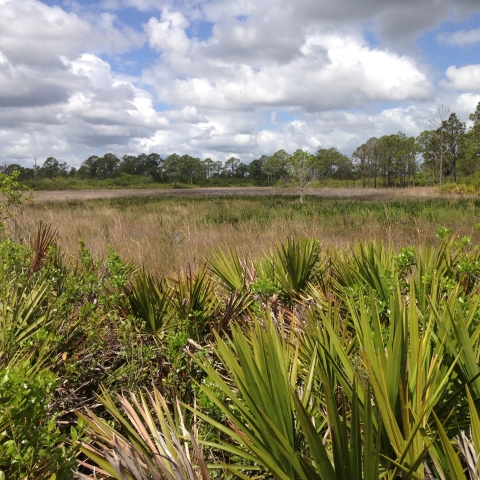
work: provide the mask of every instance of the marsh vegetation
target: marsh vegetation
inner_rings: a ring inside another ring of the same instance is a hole
[[[48,222],[58,230],[60,244],[68,256],[76,254],[79,239],[83,239],[90,250],[98,257],[105,257],[109,244],[124,258],[132,259],[138,265],[143,264],[151,273],[168,274],[189,263],[201,263],[207,254],[221,245],[228,245],[245,255],[254,258],[283,239],[293,236],[299,238],[316,238],[325,246],[346,246],[352,242],[364,239],[381,239],[397,248],[406,245],[420,245],[427,241],[435,244],[438,240],[435,235],[438,226],[442,225],[462,235],[477,235],[472,227],[479,220],[480,200],[467,198],[441,198],[412,200],[399,197],[395,200],[381,199],[370,201],[359,199],[326,198],[307,196],[303,205],[293,196],[240,196],[198,198],[176,197],[117,198],[104,200],[35,203],[28,207],[25,217],[25,232],[33,232],[38,221]]]

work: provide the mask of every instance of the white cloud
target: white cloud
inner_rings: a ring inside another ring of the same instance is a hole
[[[206,118],[198,113],[197,109],[193,106],[186,106],[180,110],[170,110],[165,113],[165,117],[176,122],[183,123],[190,123],[194,124],[201,123],[205,123],[209,121]]]
[[[472,30],[461,30],[454,32],[443,32],[437,35],[438,41],[442,44],[463,47],[461,46],[472,45],[476,43],[480,43],[480,29],[474,29]]]
[[[474,65],[469,65],[461,67],[450,66],[447,70],[445,74],[449,82],[443,82],[444,85],[455,90],[459,91],[475,93],[480,93],[480,64],[476,64]]]
[[[163,101],[178,105],[185,103],[200,108],[211,108],[241,110],[250,110],[258,108],[295,106],[311,111],[358,106],[371,101],[401,101],[412,99],[428,98],[432,90],[432,84],[413,59],[385,50],[370,48],[360,36],[313,33],[306,36],[298,47],[297,53],[288,62],[279,62],[275,55],[264,60],[261,66],[249,65],[246,53],[240,59],[234,54],[230,57],[216,47],[222,42],[215,36],[208,42],[199,44],[181,35],[186,24],[178,19],[176,23],[152,19],[148,24],[156,28],[147,28],[150,42],[162,51],[162,62],[145,75],[144,80],[151,84]],[[232,37],[241,37],[241,42],[257,44],[256,36],[253,32],[239,34],[234,28],[231,32]],[[163,82],[165,70],[182,74],[185,78],[175,78],[170,82]],[[180,38],[178,42],[170,42],[170,38]],[[221,31],[222,39],[226,38],[227,32]],[[229,42],[235,44],[235,39]]]
[[[397,3],[380,0],[299,0],[287,2],[279,0],[103,0],[94,4],[64,0],[69,12],[58,6],[51,7],[37,0],[0,0],[0,160],[43,159],[51,154],[76,166],[89,155],[113,151],[118,154],[156,151],[167,156],[173,151],[224,160],[233,154],[246,162],[284,147],[288,152],[301,148],[313,151],[320,146],[335,146],[348,154],[370,137],[402,131],[413,136],[426,127],[438,104],[448,104],[465,120],[479,99],[478,65],[448,69],[440,92],[436,87],[434,74],[412,48],[415,36],[449,18],[460,19],[478,8],[478,0],[406,0]],[[142,47],[138,63],[145,64],[144,53],[157,56],[138,77],[121,75],[123,53]],[[147,20],[134,28],[124,25],[131,22],[124,8],[137,8]],[[202,41],[191,34],[203,22],[211,22],[211,37]],[[377,37],[375,46],[364,38],[365,27]],[[457,43],[476,36],[471,31],[455,37]],[[162,112],[155,110],[160,101]],[[288,112],[284,118],[278,111]]]
[[[188,20],[179,12],[170,12],[167,8],[162,13],[160,21],[153,16],[146,25],[145,30],[148,36],[150,45],[157,50],[166,53],[174,52],[178,54],[186,54],[189,49],[190,41],[184,30],[189,26]]]
[[[2,52],[14,64],[20,63],[42,67],[57,66],[61,63],[58,58],[62,55],[71,59],[77,56],[79,52],[87,50],[92,53],[107,53],[124,52],[140,46],[144,43],[144,36],[128,27],[115,27],[115,16],[105,13],[96,16],[93,23],[83,20],[75,14],[66,12],[58,6],[50,7],[36,0],[3,0],[0,4],[0,44]]]
[[[62,155],[75,166],[84,159],[75,156],[82,151],[87,156],[97,149],[126,149],[134,139],[148,137],[158,130],[168,128],[170,124],[169,120],[155,110],[151,94],[112,74],[109,64],[93,54],[84,54],[71,62],[63,59],[72,88],[64,90],[65,98],[61,101],[40,105],[31,102],[21,109],[6,105],[0,112],[0,131],[5,139],[2,154],[14,159],[37,156]]]

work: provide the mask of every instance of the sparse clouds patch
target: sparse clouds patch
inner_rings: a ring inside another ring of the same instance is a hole
[[[480,43],[480,29],[475,29],[471,30],[460,30],[455,32],[443,33],[437,35],[437,39],[441,44],[460,47]]]

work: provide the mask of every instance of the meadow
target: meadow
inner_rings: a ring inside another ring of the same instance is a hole
[[[437,242],[436,232],[440,225],[455,231],[460,235],[478,235],[472,227],[479,222],[480,198],[406,198],[365,200],[308,196],[303,206],[294,195],[239,196],[194,197],[182,196],[112,198],[103,200],[39,202],[27,206],[24,219],[24,234],[34,231],[39,221],[47,222],[58,230],[60,244],[68,256],[77,254],[78,242],[81,238],[95,256],[104,257],[110,244],[123,258],[128,258],[138,264],[144,264],[149,271],[161,275],[168,274],[189,263],[202,263],[204,257],[220,245],[229,245],[245,256],[255,257],[268,250],[278,242],[290,237],[318,239],[324,246],[345,246],[355,241],[378,238],[395,247]]]

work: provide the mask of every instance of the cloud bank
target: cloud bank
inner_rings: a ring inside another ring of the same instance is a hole
[[[175,152],[223,160],[236,154],[246,162],[284,147],[287,151],[335,146],[347,154],[371,136],[402,131],[413,136],[426,127],[438,104],[446,104],[464,118],[474,109],[480,93],[480,66],[474,61],[466,65],[451,64],[440,73],[429,60],[431,52],[417,48],[416,39],[453,17],[460,23],[480,11],[476,0],[408,0],[392,4],[377,0],[356,1],[280,0],[201,0],[195,1],[105,0],[93,6],[80,1],[54,5],[35,0],[0,0],[0,153],[2,162],[27,164],[53,156],[77,166],[91,154],[112,151],[119,155],[155,151],[164,155]],[[460,29],[456,31],[435,33],[434,41],[455,48],[480,42],[480,29]]]

